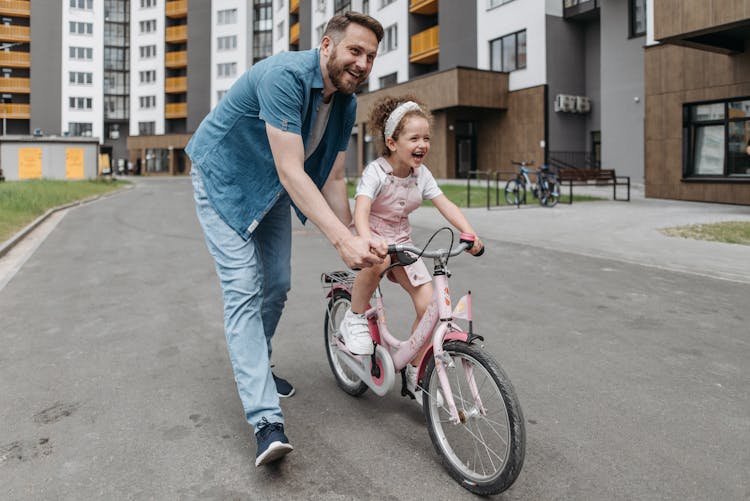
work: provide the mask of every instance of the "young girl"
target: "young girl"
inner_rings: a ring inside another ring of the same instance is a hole
[[[365,168],[356,192],[354,216],[354,225],[358,234],[367,237],[380,237],[389,244],[412,244],[408,215],[421,205],[423,199],[429,199],[444,217],[462,233],[476,234],[459,208],[443,194],[429,170],[422,162],[429,151],[431,116],[426,108],[411,97],[394,98],[386,96],[375,104],[370,115],[370,125],[376,145],[381,147],[382,155]],[[388,257],[383,264],[364,269],[358,273],[354,283],[351,307],[341,324],[341,333],[347,348],[352,354],[371,355],[374,349],[365,315],[371,297],[378,285],[380,275],[391,262]],[[416,311],[416,318],[412,330],[416,327],[432,298],[431,275],[420,258],[409,266],[392,268],[388,277],[401,285],[411,297]],[[407,368],[407,381],[410,391],[414,392],[417,370],[410,364]],[[469,252],[475,254],[483,248],[478,236]]]

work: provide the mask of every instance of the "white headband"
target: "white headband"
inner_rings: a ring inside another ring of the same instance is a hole
[[[398,105],[389,116],[386,121],[384,129],[384,138],[387,139],[392,137],[393,133],[405,114],[410,111],[421,111],[420,105],[412,101],[407,101]]]

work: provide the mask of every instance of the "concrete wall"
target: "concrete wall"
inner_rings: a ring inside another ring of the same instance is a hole
[[[188,5],[188,56],[187,85],[188,105],[187,132],[195,131],[210,110],[211,100],[211,79],[206,76],[206,64],[211,61],[211,7],[210,2],[200,2],[190,1]]]
[[[63,2],[37,2],[31,2],[31,29],[32,37],[30,49],[33,56],[31,60],[31,90],[30,101],[31,107],[30,130],[40,128],[48,134],[61,134],[62,112],[62,53],[67,57],[67,47],[61,47],[62,37],[62,10]]]
[[[476,2],[457,2],[453,0],[439,0],[439,31],[440,43],[439,70],[450,69],[458,66],[477,67],[477,21]]]
[[[601,96],[602,168],[615,169],[618,174],[631,176],[632,183],[643,183],[644,179],[644,46],[646,42],[646,36],[628,39],[628,2],[620,0],[601,0]]]
[[[97,177],[97,173],[99,145],[97,139],[84,141],[68,140],[44,140],[18,137],[0,141],[0,163],[6,180],[10,181],[19,180],[22,172],[27,172],[21,164],[22,156],[19,150],[29,149],[31,153],[41,152],[41,160],[38,164],[38,156],[29,162],[27,157],[26,166],[41,167],[38,178],[63,180],[68,179],[89,179]],[[72,176],[67,172],[66,156],[69,150],[79,150],[83,150],[83,177]]]

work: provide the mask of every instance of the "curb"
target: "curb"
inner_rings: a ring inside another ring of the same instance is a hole
[[[79,200],[50,209],[12,236],[11,238],[0,244],[0,259],[4,256],[30,233],[54,213],[63,210],[73,207],[79,206],[93,202],[99,199],[119,193],[121,190],[116,191],[104,194],[96,195],[85,199]],[[128,187],[124,187],[121,189],[132,189],[132,186]]]

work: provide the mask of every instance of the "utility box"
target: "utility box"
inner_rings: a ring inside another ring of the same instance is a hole
[[[7,181],[39,179],[72,180],[94,179],[98,176],[99,142],[97,138],[81,137],[14,136],[3,136],[0,140],[0,166]]]
[[[564,94],[559,94],[555,96],[554,107],[554,112],[574,112],[576,109],[576,96]]]
[[[576,113],[585,114],[591,112],[591,99],[586,96],[576,96],[576,100],[575,111]]]

